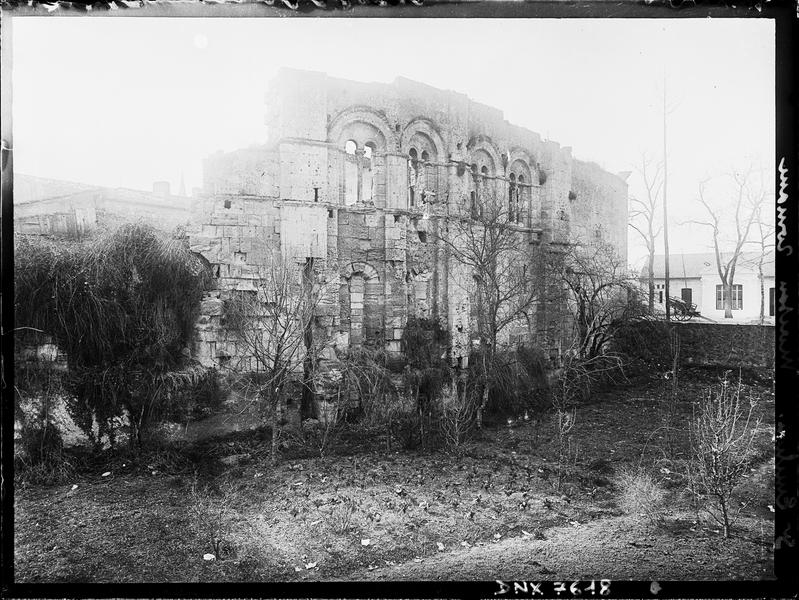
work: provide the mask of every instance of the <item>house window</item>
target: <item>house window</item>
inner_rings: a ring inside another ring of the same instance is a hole
[[[731,310],[743,310],[743,288],[742,284],[734,284],[732,287]],[[716,285],[716,310],[724,310],[724,302],[726,298],[726,293],[725,286],[721,285]]]
[[[661,289],[658,293],[658,303],[663,304],[663,299],[664,293]]]
[[[692,289],[690,288],[682,288],[681,291],[681,299],[687,304],[692,304]]]
[[[771,287],[769,290],[769,316],[775,316],[775,287]]]

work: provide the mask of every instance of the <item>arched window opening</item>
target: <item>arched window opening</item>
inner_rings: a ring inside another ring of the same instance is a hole
[[[418,154],[416,149],[412,147],[409,151],[408,170],[408,184],[409,194],[408,199],[410,208],[416,205],[416,190],[418,183]]]
[[[421,158],[422,161],[424,162],[428,162],[429,160],[429,155],[427,151],[425,150],[426,151],[422,151]]]
[[[367,142],[364,147],[363,157],[361,161],[361,198],[363,202],[372,202],[374,195],[374,172],[373,168],[374,158],[376,151],[376,145],[372,142]]]
[[[353,205],[357,203],[358,197],[359,171],[357,157],[357,143],[353,140],[348,140],[344,146],[345,153],[344,176],[344,196],[345,205]]]
[[[517,201],[516,175],[511,172],[509,179],[508,204],[508,220],[511,222],[517,222]]]

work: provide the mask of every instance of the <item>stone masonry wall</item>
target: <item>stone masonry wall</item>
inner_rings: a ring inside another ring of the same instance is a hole
[[[682,365],[717,366],[731,368],[743,367],[774,368],[775,334],[775,327],[771,325],[737,325],[683,322],[675,324],[680,337],[680,353]]]
[[[226,336],[217,313],[226,289],[246,289],[253,268],[270,248],[294,255],[299,262],[313,256],[317,270],[338,276],[338,292],[326,307],[322,327],[331,340],[327,359],[334,360],[335,349],[354,344],[383,343],[392,353],[401,351],[400,339],[409,315],[437,319],[452,333],[451,363],[465,365],[474,339],[475,319],[471,274],[455,263],[437,237],[452,216],[469,217],[477,197],[489,197],[512,209],[518,201],[520,243],[567,243],[600,223],[614,224],[608,235],[626,256],[626,238],[618,228],[626,222],[627,186],[622,178],[572,158],[570,149],[505,121],[501,111],[472,101],[464,95],[400,78],[391,84],[362,83],[329,78],[324,73],[282,70],[269,88],[266,121],[271,139],[267,145],[213,156],[206,161],[205,192],[208,198],[200,224],[191,235],[192,247],[201,252],[218,271],[220,289],[206,301],[198,335],[199,353],[209,363],[240,352]],[[534,320],[541,331],[528,332],[516,326],[511,336],[518,341],[533,333],[542,344],[558,338],[553,320],[563,312],[543,305]]]

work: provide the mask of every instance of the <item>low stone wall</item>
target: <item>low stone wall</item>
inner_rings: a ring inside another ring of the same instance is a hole
[[[735,368],[774,368],[775,338],[775,327],[771,325],[744,325],[697,323],[683,323],[674,323],[680,338],[680,358],[683,365],[713,366]]]

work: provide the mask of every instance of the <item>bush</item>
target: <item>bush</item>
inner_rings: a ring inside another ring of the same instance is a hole
[[[617,476],[614,483],[620,491],[620,507],[626,514],[644,516],[650,524],[657,525],[662,523],[664,519],[665,498],[666,492],[649,474],[642,469],[636,470],[623,470]]]
[[[736,386],[729,381],[729,372],[725,372],[720,384],[707,390],[695,408],[690,430],[691,452],[688,469],[688,477],[691,489],[698,499],[704,501],[707,512],[723,529],[724,538],[728,538],[736,514],[731,511],[730,502],[734,491],[748,471],[755,454],[754,440],[760,421],[754,419],[755,399],[751,396],[742,404],[742,387],[740,376]]]
[[[476,410],[479,400],[462,382],[459,386],[454,380],[443,388],[437,399],[434,412],[443,443],[447,447],[451,449],[459,449],[469,438],[475,429]]]
[[[238,499],[238,489],[235,484],[225,478],[211,483],[200,483],[195,472],[190,489],[191,507],[194,519],[195,534],[206,550],[210,549],[216,558],[221,559],[230,557],[235,551],[231,541],[231,533],[232,525],[230,517],[232,506]]]
[[[127,412],[136,439],[141,446],[141,432],[165,415],[164,406],[179,396],[177,391],[198,378],[199,372],[186,358],[183,351],[191,339],[200,300],[211,279],[205,266],[180,240],[171,239],[145,224],[127,224],[87,242],[54,242],[41,239],[19,238],[15,259],[15,313],[18,326],[37,329],[52,337],[56,344],[67,356],[69,376],[65,383],[72,397],[67,407],[75,421],[89,437],[93,437],[95,420],[99,426],[99,435],[112,437],[116,418]]]

